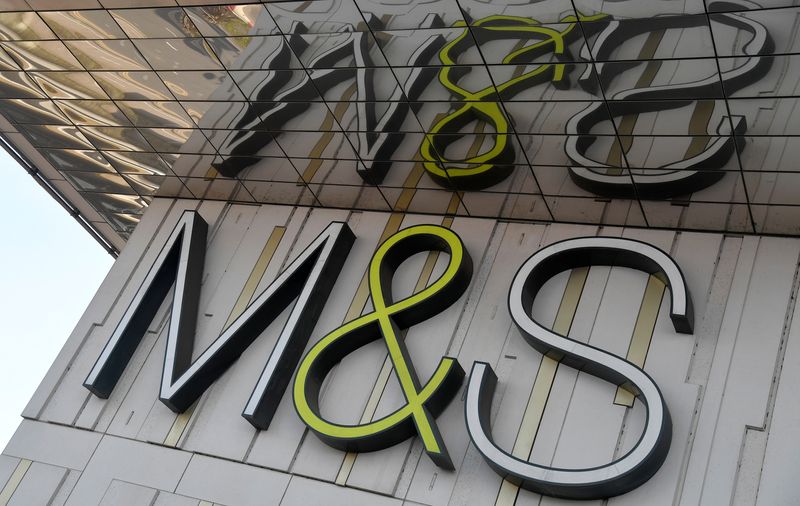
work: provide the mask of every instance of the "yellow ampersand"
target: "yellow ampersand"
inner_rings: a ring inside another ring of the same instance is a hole
[[[312,347],[299,366],[293,389],[294,402],[298,415],[321,440],[332,447],[347,451],[371,451],[387,448],[418,433],[426,451],[436,464],[451,470],[453,465],[437,427],[435,420],[457,392],[466,374],[455,358],[443,357],[431,378],[423,386],[419,381],[403,339],[404,330],[441,312],[454,303],[468,287],[472,273],[472,261],[460,238],[449,229],[435,225],[419,225],[402,230],[389,238],[376,250],[369,267],[369,284],[374,310],[330,332]],[[355,425],[336,424],[325,419],[319,409],[320,387],[329,372],[344,356],[379,338],[383,338],[406,402],[397,410],[382,418]],[[391,296],[392,277],[399,265],[414,254],[425,251],[440,251],[449,254],[449,262],[444,272],[437,280],[421,291],[395,303]],[[439,336],[424,336],[431,339]]]
[[[436,122],[424,139],[420,149],[425,168],[432,178],[443,186],[456,190],[480,190],[498,183],[512,173],[516,154],[510,139],[510,124],[499,101],[509,99],[524,89],[549,81],[560,87],[565,81],[566,63],[544,63],[505,82],[489,86],[477,91],[466,90],[457,84],[458,80],[470,71],[470,67],[457,65],[458,56],[473,47],[473,31],[478,40],[527,39],[541,40],[511,52],[501,62],[508,65],[526,65],[550,52],[560,59],[564,59],[568,44],[579,36],[578,21],[594,21],[606,18],[605,13],[592,16],[567,16],[560,21],[568,25],[562,30],[540,25],[534,18],[498,15],[485,17],[470,24],[460,21],[453,25],[466,27],[463,32],[439,51],[439,58],[443,66],[439,73],[439,80],[457,99],[457,109]],[[489,150],[458,160],[448,159],[446,153],[448,146],[463,136],[462,129],[475,120],[485,122],[493,127],[494,144]]]

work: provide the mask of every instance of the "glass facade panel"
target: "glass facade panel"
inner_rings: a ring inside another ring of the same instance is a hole
[[[574,0],[514,1],[441,0],[404,3],[381,0],[316,0],[305,1],[138,7],[115,3],[108,8],[0,12],[0,112],[58,171],[117,174],[111,179],[71,176],[70,183],[83,194],[139,195],[138,208],[110,205],[118,199],[93,197],[92,204],[116,230],[128,230],[152,196],[206,195],[250,201],[385,210],[464,213],[475,216],[672,227],[686,219],[698,228],[763,231],[767,221],[748,218],[773,206],[800,206],[790,197],[765,197],[772,180],[792,189],[794,151],[800,126],[795,118],[800,52],[793,21],[800,7],[792,1],[665,1],[659,2]],[[770,230],[781,228],[767,211]]]
[[[125,33],[106,10],[79,10],[77,11],[45,11],[39,13],[42,18],[59,38],[63,40],[76,39],[118,39],[125,38]]]
[[[150,67],[130,40],[83,40],[79,41],[66,41],[66,46],[87,70],[124,70],[129,71],[148,70]]]

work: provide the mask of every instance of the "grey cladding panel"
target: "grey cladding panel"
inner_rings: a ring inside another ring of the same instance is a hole
[[[669,252],[683,271],[695,303],[695,334],[676,334],[670,323],[667,295],[649,307],[653,327],[645,346],[644,370],[655,379],[673,416],[673,443],[661,470],[640,488],[610,501],[609,505],[672,504],[677,496],[685,504],[727,503],[734,496],[741,440],[749,460],[765,460],[761,474],[748,475],[748,484],[761,481],[760,504],[784,504],[794,491],[784,477],[795,462],[792,455],[795,413],[788,398],[797,364],[795,307],[798,240],[586,226],[513,223],[458,217],[451,224],[466,242],[476,266],[468,292],[451,308],[408,331],[408,347],[420,376],[427,377],[443,354],[454,355],[467,370],[476,359],[490,364],[500,378],[491,412],[494,441],[506,451],[517,451],[541,465],[580,466],[607,463],[632,447],[644,426],[644,409],[615,404],[616,387],[561,364],[553,375],[539,423],[531,430],[531,395],[541,377],[542,356],[525,342],[507,312],[508,291],[516,270],[536,251],[559,240],[595,235],[643,240]],[[2,477],[11,476],[20,457],[34,461],[31,469],[67,468],[53,487],[38,479],[59,504],[91,505],[117,495],[154,497],[155,504],[241,503],[310,504],[323,498],[332,504],[419,504],[423,505],[502,504],[552,504],[551,500],[526,491],[514,492],[509,503],[501,478],[488,467],[469,440],[464,423],[462,391],[436,420],[456,469],[450,473],[434,466],[415,438],[383,451],[350,457],[317,441],[296,416],[288,390],[268,431],[257,431],[240,415],[283,323],[280,318],[201,398],[186,416],[173,414],[157,400],[166,332],[151,335],[107,401],[90,397],[81,384],[132,297],[147,268],[183,209],[197,207],[197,202],[158,200],[117,262],[26,411],[27,417],[3,454]],[[241,206],[207,202],[199,207],[210,227],[196,351],[200,351],[221,332],[242,293],[258,294],[333,220],[347,221],[357,238],[308,346],[350,317],[373,310],[367,294],[357,292],[382,234],[418,223],[442,223],[442,217],[257,205]],[[573,308],[569,336],[622,356],[632,353],[631,343],[648,283],[648,275],[621,267],[590,267]],[[345,357],[323,387],[322,412],[331,419],[356,423],[362,415],[386,356],[385,344],[379,340]],[[533,307],[533,315],[546,325],[559,325],[571,274],[563,273],[544,286]],[[427,259],[424,253],[402,265],[394,287],[398,295],[411,292]],[[377,414],[389,412],[404,401],[392,375],[374,407]],[[252,274],[276,225],[285,228],[268,262]],[[764,429],[762,440],[745,439],[746,425]],[[447,262],[440,257],[430,272],[434,279]],[[157,318],[167,318],[171,310],[167,302]]]

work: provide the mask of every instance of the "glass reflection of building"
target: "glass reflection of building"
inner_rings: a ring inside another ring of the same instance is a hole
[[[119,250],[154,196],[167,196],[403,212],[752,233],[797,234],[800,214],[800,170],[796,165],[798,45],[794,24],[800,9],[787,0],[666,0],[661,2],[574,0],[393,2],[388,0],[327,0],[207,5],[178,0],[177,5],[133,8],[128,1],[14,1],[0,4],[0,106],[3,143],[111,250]]]

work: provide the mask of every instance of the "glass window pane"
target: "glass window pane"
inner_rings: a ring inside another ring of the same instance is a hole
[[[31,11],[23,12],[0,12],[0,40],[29,40],[56,39],[55,35],[35,12]]]
[[[22,133],[26,135],[31,142],[35,147],[50,148],[84,149],[93,147],[90,143],[75,126],[21,125],[18,127]]]
[[[358,6],[365,16],[381,21],[381,28],[396,30],[408,30],[423,27],[440,28],[453,26],[456,22],[463,22],[463,16],[459,4],[456,0],[432,0],[425,2],[388,2],[384,0],[358,0]],[[491,4],[487,4],[485,9],[491,9]]]
[[[68,120],[52,101],[48,100],[34,99],[8,99],[0,101],[0,110],[5,117],[14,123],[23,124],[54,124],[65,125],[70,124]]]
[[[29,75],[23,72],[4,71],[0,71],[0,98],[36,98],[44,96],[38,85],[33,81]]]
[[[114,102],[110,101],[94,100],[70,100],[68,101],[57,101],[59,107],[70,120],[77,125],[91,125],[126,126],[131,124]]]
[[[201,38],[187,38],[185,39],[141,39],[134,41],[137,47],[146,60],[154,70],[213,70],[222,68],[222,66],[205,40]]]
[[[162,100],[173,99],[172,94],[155,72],[140,72],[133,71],[129,72],[92,72],[92,76],[111,98],[117,100]]]
[[[170,166],[166,163],[162,157],[155,153],[130,152],[110,151],[101,152],[114,168],[118,172],[122,174],[165,175],[171,174]]]
[[[100,172],[113,173],[114,169],[108,161],[100,152],[91,150],[74,150],[63,149],[59,150],[42,150],[42,152],[54,166],[63,171],[72,171],[76,170]]]
[[[260,35],[268,35],[278,32],[277,27],[262,4],[249,4],[247,5],[215,5],[192,7],[186,7],[185,10],[188,14],[201,34],[206,37]]]
[[[300,63],[286,44],[283,36],[215,38],[206,40],[222,63],[227,68],[233,70],[260,69],[288,69],[301,68]]]
[[[126,37],[123,32],[107,11],[103,10],[81,10],[79,11],[41,11],[40,15],[58,36],[61,40],[68,39],[113,39]]]
[[[96,210],[102,214],[111,213],[119,213],[140,214],[147,206],[147,202],[140,197],[135,195],[114,194],[106,193],[95,193],[83,193],[82,195]]]
[[[135,128],[125,127],[93,126],[87,126],[79,128],[98,150],[139,151],[152,151],[153,149]]]
[[[129,37],[134,39],[149,38],[195,37],[200,35],[200,33],[184,10],[178,7],[172,8],[158,8],[113,10],[109,12]]]
[[[164,127],[191,128],[195,125],[178,102],[158,101],[122,101],[117,103],[134,125],[144,127]]]
[[[149,70],[147,63],[134,46],[130,40],[98,40],[96,41],[69,41],[65,44],[73,54],[87,70]]]
[[[3,47],[16,61],[23,70],[77,70],[83,68],[79,62],[69,51],[62,41],[24,41],[22,42],[4,42]]]
[[[644,2],[637,0],[620,0],[612,2],[601,0],[574,0],[574,6],[576,10],[584,15],[607,14],[612,15],[616,18],[650,18],[662,15],[677,14],[702,14],[706,11],[703,0],[689,0],[654,2]]]
[[[225,100],[244,101],[245,99],[227,72],[222,71],[210,72],[201,72],[183,71],[181,72],[160,72],[159,75],[178,100]]]
[[[109,98],[88,72],[37,72],[31,74],[36,82],[49,97],[61,99],[105,99]]]
[[[71,171],[61,171],[62,175],[79,191],[114,193],[136,195],[136,193],[122,176],[115,174],[93,172]]]
[[[302,27],[307,33],[333,33],[345,30],[366,30],[363,19],[353,0],[318,0],[313,2],[297,1],[267,3],[266,7],[283,33],[290,34]]]

